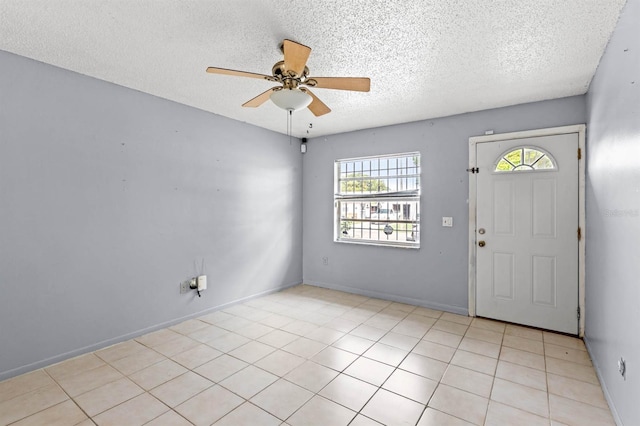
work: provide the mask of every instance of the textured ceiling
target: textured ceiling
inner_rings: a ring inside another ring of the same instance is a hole
[[[313,90],[333,111],[319,118],[306,109],[293,114],[293,135],[300,137],[311,137],[586,93],[625,0],[395,0],[391,1],[329,0],[302,1],[246,0],[227,1],[209,0],[0,0],[0,49],[282,133],[287,133],[287,114],[269,101],[259,108],[241,108],[241,104],[274,85],[268,81],[204,73],[207,65],[270,74],[272,65],[283,58],[277,47],[285,37],[313,48],[308,64],[311,76],[371,77],[370,93],[317,89]]]

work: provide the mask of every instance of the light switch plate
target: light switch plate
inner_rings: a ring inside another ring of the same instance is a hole
[[[453,225],[453,218],[451,217],[442,217],[442,226],[445,227],[452,227]]]

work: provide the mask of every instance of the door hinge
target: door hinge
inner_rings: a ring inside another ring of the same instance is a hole
[[[577,157],[579,161],[582,157],[581,148],[578,148],[577,153]]]
[[[580,320],[581,316],[580,306],[579,308],[578,306],[577,311],[577,319]]]
[[[466,169],[466,171],[472,173],[472,174],[479,173],[479,168],[475,167],[476,168],[472,168]]]
[[[582,238],[581,232],[581,228],[579,227],[577,231],[577,235],[578,241],[581,241],[581,236]]]

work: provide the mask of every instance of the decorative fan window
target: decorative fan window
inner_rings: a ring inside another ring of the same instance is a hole
[[[556,163],[550,154],[538,148],[532,147],[519,147],[501,156],[496,165],[494,171],[499,172],[524,171],[547,170],[553,170],[557,169]]]

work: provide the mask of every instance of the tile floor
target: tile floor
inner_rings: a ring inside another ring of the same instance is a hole
[[[0,383],[0,425],[234,425],[314,425],[329,426],[352,425],[615,425],[582,340],[484,319],[475,319],[414,306],[302,285],[241,304],[42,369]]]

